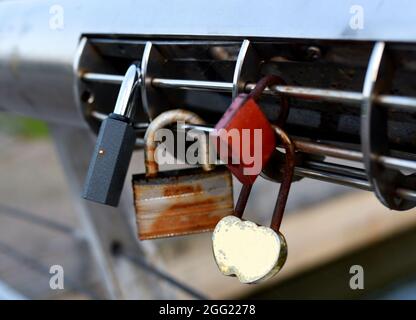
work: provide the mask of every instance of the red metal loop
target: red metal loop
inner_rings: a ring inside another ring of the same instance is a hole
[[[286,83],[281,77],[274,75],[267,75],[258,81],[254,89],[248,96],[256,101],[260,99],[261,95],[266,88],[275,85],[286,85]],[[284,95],[280,94],[281,107],[276,123],[279,127],[283,128],[284,125],[288,116],[289,110],[289,106],[288,97]]]
[[[277,134],[280,138],[283,146],[285,149],[285,154],[286,160],[283,174],[283,178],[274,210],[270,228],[277,232],[279,231],[281,223],[284,213],[289,193],[293,178],[295,163],[295,149],[294,145],[286,133],[278,126],[273,126]],[[243,185],[234,211],[234,215],[240,218],[242,218],[252,187],[252,183]]]

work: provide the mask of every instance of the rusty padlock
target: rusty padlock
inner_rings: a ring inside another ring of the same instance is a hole
[[[226,163],[229,169],[242,184],[253,184],[276,148],[275,134],[271,125],[263,112],[257,103],[263,91],[270,86],[285,83],[279,76],[269,75],[259,81],[253,91],[249,94],[240,94],[232,103],[215,127],[213,135],[216,140],[217,152],[221,160]],[[281,95],[281,109],[276,124],[282,127],[288,115],[288,102],[287,97]],[[247,160],[253,160],[252,163],[247,163]]]
[[[215,260],[219,269],[224,275],[231,276],[237,276],[240,282],[245,283],[256,283],[270,278],[278,272],[283,266],[286,260],[287,254],[287,246],[285,238],[279,231],[293,177],[295,160],[295,154],[294,147],[291,141],[284,131],[276,126],[275,130],[281,139],[286,152],[286,160],[284,170],[284,178],[280,187],[277,201],[273,215],[270,228],[258,225],[250,221],[241,220],[250,193],[252,188],[252,184],[243,185],[235,210],[235,215],[224,217],[216,226],[212,236],[213,250]]]
[[[159,172],[159,167],[155,157],[157,143],[155,139],[156,131],[179,121],[191,124],[204,124],[203,120],[195,114],[185,110],[177,109],[162,113],[151,122],[145,134],[145,174],[133,175],[134,202],[139,236],[141,240],[165,237],[176,236],[208,231],[212,231],[219,220],[224,217],[233,213],[233,191],[231,174],[225,166],[219,166],[215,167],[209,164],[209,150],[207,144],[202,144],[200,149],[203,154],[204,160],[202,168],[194,168]]]

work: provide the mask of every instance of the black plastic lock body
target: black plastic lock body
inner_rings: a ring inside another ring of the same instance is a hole
[[[118,205],[123,186],[135,144],[136,136],[134,129],[128,118],[115,114],[110,114],[108,118],[103,121],[101,125],[95,148],[88,171],[84,187],[83,198],[96,202],[116,207]]]

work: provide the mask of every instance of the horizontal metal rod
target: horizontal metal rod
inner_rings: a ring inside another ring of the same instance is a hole
[[[131,262],[144,270],[157,277],[163,280],[173,286],[185,292],[189,295],[199,300],[206,300],[209,298],[204,295],[195,289],[177,280],[173,277],[161,270],[148,263],[145,259],[140,257],[134,253],[124,252],[124,256]]]
[[[415,111],[416,109],[416,98],[410,97],[399,96],[383,95],[379,95],[374,98],[376,103],[384,106],[393,107],[396,109],[394,110]]]
[[[75,230],[71,227],[56,221],[48,219],[36,214],[23,210],[3,204],[0,204],[0,215],[5,215],[12,218],[21,220],[26,221],[29,223],[35,224],[40,226],[66,234],[73,235]]]
[[[95,111],[91,111],[90,116],[100,121],[104,121],[108,116],[108,114],[99,112],[94,110]]]
[[[365,170],[363,169],[358,168],[350,166],[334,163],[322,161],[305,161],[302,163],[310,169],[312,169],[329,172],[343,175],[344,176],[349,176],[357,178],[366,180],[367,178]]]
[[[321,155],[346,160],[361,162],[363,161],[363,157],[362,152],[354,150],[344,149],[339,147],[297,139],[292,139],[298,151],[309,154]],[[406,170],[412,172],[416,172],[416,161],[388,156],[377,156],[378,161],[384,166],[390,168],[398,170]],[[212,132],[214,128],[208,126],[185,124],[177,129],[184,130],[188,130],[192,129],[208,133]],[[94,111],[90,114],[95,118],[101,121],[105,119],[108,115]],[[138,130],[146,130],[148,123],[139,123],[134,126]],[[141,147],[143,142],[141,138],[138,142]]]
[[[405,189],[401,188],[400,188],[396,190],[397,195],[398,195],[408,200],[416,201],[416,191],[412,190]]]
[[[326,167],[326,170],[322,170],[314,169],[310,167],[306,163],[306,167],[295,167],[295,175],[302,177],[328,182],[355,188],[368,191],[373,191],[370,183],[364,178],[356,177],[365,171],[357,168],[348,167],[348,172],[354,176],[339,174],[345,170],[344,166],[338,165],[336,164],[320,163],[321,167],[322,168]],[[408,200],[416,201],[416,191],[403,188],[399,188],[395,191],[397,195]]]
[[[296,139],[292,139],[296,147],[296,149],[302,152],[311,154],[328,156],[338,158],[345,160],[358,161],[362,161],[363,157],[362,153],[359,151],[345,149],[329,145],[318,143],[302,140]]]
[[[334,183],[341,185],[352,187],[368,191],[372,191],[371,185],[368,181],[358,178],[347,176],[341,175],[336,173],[324,171],[303,167],[295,167],[295,175],[299,176],[313,179],[323,181]]]
[[[306,153],[311,154],[320,155],[353,161],[362,162],[363,160],[363,156],[362,152],[354,150],[345,149],[325,144],[318,143],[297,139],[292,139],[295,145],[297,150]],[[416,171],[416,161],[404,159],[388,156],[378,156],[378,161],[383,165],[390,168],[399,170],[403,170]],[[200,125],[196,126],[191,124],[184,124],[181,129],[194,129],[209,133],[213,131],[214,129],[210,127]],[[400,154],[399,152],[396,153]]]
[[[112,84],[121,84],[123,80],[124,76],[122,75],[107,74],[95,73],[83,73],[81,77],[84,81],[91,82],[109,83]]]
[[[347,160],[362,162],[363,160],[363,156],[362,152],[354,150],[343,149],[338,147],[317,143],[301,140],[293,139],[297,150],[305,153],[328,156],[337,158]],[[379,163],[386,167],[398,170],[407,170],[412,172],[416,170],[416,161],[412,160],[404,159],[388,156],[376,156]]]
[[[323,89],[305,87],[280,85],[265,89],[264,94],[271,95],[283,94],[290,97],[303,99],[320,100],[330,102],[337,102],[350,104],[359,107],[363,99],[361,92]],[[152,85],[156,87],[189,90],[211,91],[222,92],[231,92],[233,87],[232,82],[224,82],[197,80],[171,79],[157,78],[152,79]],[[399,110],[416,111],[416,98],[410,97],[395,96],[389,95],[379,95],[375,97],[376,103],[383,106],[393,107]],[[123,76],[111,74],[91,73],[88,72],[81,75],[81,77],[84,81],[117,84],[122,84]],[[256,83],[247,83],[245,86],[245,92],[251,92],[254,88]]]
[[[291,97],[312,100],[321,100],[329,102],[340,102],[347,103],[353,105],[358,105],[362,100],[362,94],[357,92],[347,91],[333,90],[321,89],[306,87],[291,86],[285,85],[275,85],[265,89],[263,93],[267,95],[277,95],[282,94]],[[256,83],[248,83],[245,87],[245,91],[250,92],[255,89]]]
[[[356,188],[368,191],[372,191],[371,184],[367,181],[365,171],[361,169],[343,165],[316,161],[306,161],[304,166],[299,166],[295,168],[295,175],[299,176]],[[307,153],[328,156],[341,159],[354,161],[358,162],[362,160],[362,153],[358,151],[348,150],[332,146],[295,139],[293,139],[297,150]],[[415,161],[400,159],[383,156],[378,158],[382,163],[393,168],[402,169],[415,169]],[[199,125],[185,124],[177,129],[184,130],[194,129],[199,131],[208,133],[215,130],[211,127]],[[402,197],[411,200],[416,200],[416,191],[399,188],[396,193]],[[98,112],[94,112],[93,116],[100,120],[105,119],[106,115]],[[143,139],[137,139],[137,145],[141,146],[145,145]],[[146,123],[139,123],[140,128],[146,127]]]
[[[411,160],[403,159],[387,156],[378,156],[376,159],[386,167],[399,170],[403,170],[412,172],[416,172],[416,161]]]
[[[206,91],[227,92],[231,92],[232,88],[233,88],[233,84],[229,82],[203,81],[199,80],[198,81],[192,80],[162,79],[156,78],[152,80],[152,85],[159,88],[169,88],[176,89],[195,90]]]
[[[27,271],[32,271],[36,272],[38,276],[43,277],[45,282],[48,281],[50,269],[50,265],[46,263],[45,259],[39,259],[39,257],[34,257],[28,254],[21,249],[17,249],[17,244],[9,245],[7,242],[0,240],[0,254],[7,256],[18,262],[20,266],[24,266]],[[66,289],[72,291],[82,293],[88,296],[92,299],[98,299],[99,297],[94,291],[96,290],[90,290],[89,283],[82,282],[76,277],[65,274],[65,283]]]

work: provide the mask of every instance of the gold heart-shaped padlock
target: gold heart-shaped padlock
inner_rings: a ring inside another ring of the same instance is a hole
[[[287,257],[287,246],[285,238],[279,231],[291,184],[294,170],[295,160],[295,152],[293,144],[285,132],[277,126],[273,126],[281,140],[286,152],[285,154],[286,158],[283,179],[280,188],[270,227],[260,226],[250,221],[245,221],[241,219],[250,193],[252,188],[251,184],[243,185],[233,216],[227,216],[221,219],[217,224],[212,235],[213,251],[215,259],[219,269],[224,275],[237,277],[241,283],[254,283],[271,278],[282,269]]]

